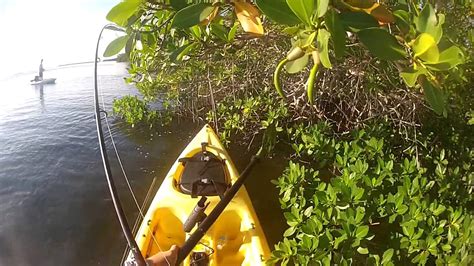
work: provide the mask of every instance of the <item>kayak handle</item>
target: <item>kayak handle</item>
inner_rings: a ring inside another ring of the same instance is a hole
[[[199,242],[208,230],[214,223],[220,215],[236,194],[245,181],[253,167],[258,160],[259,159],[258,155],[253,155],[249,163],[243,171],[240,176],[236,181],[225,193],[222,199],[217,204],[209,214],[199,225],[193,234],[190,236],[179,250],[176,265],[180,265]]]

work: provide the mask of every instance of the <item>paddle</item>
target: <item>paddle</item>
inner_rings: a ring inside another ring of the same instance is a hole
[[[179,249],[177,258],[176,265],[180,265],[185,259],[217,219],[236,194],[245,181],[249,175],[253,167],[259,159],[262,148],[260,148],[256,155],[252,156],[251,160],[234,184],[226,191],[222,199],[217,204],[213,210],[209,214],[199,225],[192,235],[187,239],[183,246]]]

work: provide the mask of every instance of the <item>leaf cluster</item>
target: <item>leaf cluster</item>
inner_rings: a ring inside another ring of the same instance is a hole
[[[284,173],[275,183],[280,190],[280,201],[288,226],[283,240],[275,246],[271,263],[303,265],[362,264],[378,265],[421,264],[455,264],[468,265],[473,261],[474,227],[472,208],[472,151],[465,160],[451,161],[459,158],[443,149],[439,150],[435,158],[418,159],[395,150],[374,132],[356,131],[347,139],[334,138],[325,124],[294,128],[289,132],[294,139],[294,148],[300,158],[314,163],[306,164],[290,162]],[[456,186],[457,192],[448,191],[450,186]],[[446,184],[444,179],[451,179]]]

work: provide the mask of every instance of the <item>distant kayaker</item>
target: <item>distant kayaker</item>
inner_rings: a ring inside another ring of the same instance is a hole
[[[43,67],[43,60],[42,58],[40,63],[39,70],[39,74],[38,76],[40,80],[43,80],[43,73],[45,69]]]
[[[175,245],[173,245],[168,251],[160,252],[146,259],[147,261],[147,265],[156,266],[162,266],[175,265],[176,263],[179,248]]]

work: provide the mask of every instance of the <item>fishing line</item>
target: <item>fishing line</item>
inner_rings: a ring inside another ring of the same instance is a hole
[[[96,118],[97,128],[102,157],[104,165],[107,180],[116,212],[129,246],[138,261],[139,265],[146,265],[146,263],[140,252],[131,232],[124,213],[117,195],[117,192],[111,176],[110,166],[109,165],[105,147],[105,143],[103,139],[102,130],[100,120],[101,118],[100,113],[105,113],[104,119],[106,123],[110,138],[117,158],[120,166],[128,187],[141,216],[144,219],[143,213],[138,203],[123,166],[122,162],[115,144],[105,110],[105,103],[102,91],[98,87],[97,71],[98,53],[99,46],[102,35],[105,29],[110,29],[124,32],[123,29],[113,24],[107,24],[102,28],[97,42],[94,66],[94,79]],[[148,229],[154,242],[162,253],[163,252],[154,235],[151,229],[149,227]],[[98,98],[99,90],[102,101],[102,109],[99,108]],[[170,262],[164,257],[168,265],[171,266]]]
[[[134,203],[137,208],[142,219],[143,221],[145,218],[142,209],[139,204],[135,194],[131,186],[128,175],[127,175],[123,165],[122,161],[115,143],[111,128],[106,114],[104,118],[104,119],[110,138],[116,156],[128,188],[132,196]],[[148,226],[148,229],[154,242],[157,246],[159,248],[160,252],[164,252],[163,251],[157,241],[151,229]],[[105,110],[105,103],[103,94],[101,89],[99,89],[99,94],[101,95],[102,105],[103,110]],[[167,262],[169,266],[171,266],[169,262],[165,256],[165,259]]]

